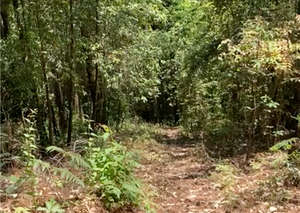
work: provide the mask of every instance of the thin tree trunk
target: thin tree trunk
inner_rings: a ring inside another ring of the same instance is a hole
[[[73,16],[73,0],[69,0],[70,10],[70,45],[69,64],[70,68],[69,75],[69,100],[68,98],[69,106],[69,119],[68,132],[67,145],[69,146],[71,143],[72,130],[73,112],[73,79],[72,75],[73,67],[73,60],[74,42],[74,35]]]
[[[295,10],[296,14],[300,14],[300,1],[299,0],[295,0]]]
[[[68,147],[71,143],[72,131],[73,113],[73,83],[71,78],[70,76],[69,83],[69,96],[68,100],[69,104],[69,113],[68,130],[67,145]]]
[[[65,135],[67,127],[66,124],[66,115],[64,103],[64,99],[61,87],[61,85],[56,80],[54,89],[55,93],[55,100],[57,108],[58,108],[59,122],[60,131],[62,135]]]
[[[48,113],[48,118],[49,122],[48,123],[49,141],[48,145],[53,145],[53,135],[54,135],[53,131],[52,114],[50,98],[49,91],[49,86],[46,73],[46,64],[44,56],[44,43],[41,30],[41,27],[39,13],[40,8],[37,6],[36,11],[37,25],[38,25],[40,41],[41,42],[40,57],[40,61],[43,74],[43,79],[45,83],[46,92],[46,96]],[[39,4],[35,4],[37,5]]]
[[[8,10],[9,8],[10,0],[2,0],[1,3],[1,14],[0,12],[1,18],[1,39],[6,39],[8,37],[9,33],[9,14]]]
[[[95,72],[94,85],[93,89],[96,90],[92,93],[94,94],[93,101],[93,109],[92,120],[95,121],[97,120],[97,112],[99,108],[98,101],[98,82],[99,72],[98,65],[96,62],[95,68]],[[98,37],[99,31],[99,22],[98,5],[99,0],[96,0],[96,15],[95,13],[96,19],[96,26],[95,30],[96,34],[96,37]]]
[[[107,112],[106,108],[107,100],[106,87],[106,83],[105,79],[101,79],[101,83],[99,96],[99,117],[98,115],[96,121],[101,123],[103,124],[107,124]]]
[[[47,145],[48,138],[47,137],[46,130],[44,124],[45,113],[44,110],[44,104],[39,102],[41,101],[39,99],[38,101],[39,105],[38,106],[38,110],[36,119],[37,125],[37,130],[40,137],[40,145],[42,146],[42,150],[40,151],[44,151],[44,149]]]
[[[46,74],[45,61],[43,53],[39,53],[41,54],[41,64],[43,72],[43,76],[45,84],[46,90],[46,95],[47,103],[49,126],[48,125],[49,137],[49,145],[53,145],[53,123],[51,122],[52,120],[52,115],[50,99],[49,91],[49,87]],[[41,48],[43,52],[43,42],[41,42]]]
[[[54,135],[59,136],[60,135],[59,130],[57,124],[55,113],[53,105],[51,101],[50,100],[52,115],[52,121],[53,125]]]
[[[253,150],[254,139],[255,131],[256,110],[256,99],[255,94],[256,96],[255,89],[255,84],[254,79],[252,86],[252,90],[251,94],[253,98],[253,111],[251,115],[252,119],[250,120],[251,124],[251,126],[248,133],[249,135],[247,143],[247,152],[245,161],[246,165],[249,161]]]
[[[75,92],[74,95],[74,108],[73,106],[75,113],[75,115],[79,117],[77,118],[80,118],[80,109],[79,96],[77,92]]]
[[[8,113],[3,113],[5,118],[4,117],[4,122],[5,122],[7,127],[6,131],[8,139],[8,143],[6,142],[1,142],[0,145],[0,152],[1,154],[9,152],[11,150],[8,150],[9,146],[12,146],[14,142],[13,139],[13,134],[10,116],[9,115]],[[3,132],[3,129],[2,130]]]
[[[80,98],[80,95],[79,97],[79,101],[78,99],[79,103],[79,112],[80,114],[79,115],[81,120],[85,119],[84,118],[84,112],[82,106],[82,102]]]
[[[119,98],[118,103],[118,111],[117,126],[117,131],[118,131],[120,126],[121,120],[121,101]]]
[[[19,37],[19,38],[21,41],[24,37],[24,32],[23,27],[20,20],[19,7],[19,5],[18,0],[13,0],[14,12],[15,17],[17,22],[17,26],[20,32]]]
[[[86,66],[86,72],[88,83],[88,88],[90,92],[90,96],[92,104],[91,103],[90,117],[93,122],[91,123],[91,127],[94,129],[96,117],[96,99],[97,94],[96,83],[96,75],[94,78],[93,71],[92,62],[92,58],[89,50],[85,48],[83,48],[83,51],[87,57],[85,62]],[[83,26],[81,26],[81,36],[88,38],[88,33],[86,32],[86,28]]]
[[[22,60],[24,64],[26,61],[27,56],[26,53],[27,52],[26,49],[27,44],[26,40],[25,31],[25,27],[23,24],[22,26],[20,10],[23,11],[23,17],[24,15],[24,8],[21,8],[20,9],[18,0],[13,0],[14,11],[16,20],[17,20],[17,26],[19,30],[19,34],[20,46],[23,54],[22,55]],[[23,1],[20,2],[23,3]],[[25,19],[24,22],[25,24]]]
[[[93,119],[94,123],[96,122],[97,118],[97,112],[99,108],[99,105],[97,104],[98,100],[98,74],[99,76],[98,70],[98,66],[96,63],[95,68],[96,72],[95,73],[95,78],[93,84],[94,84],[93,89],[94,90],[93,93],[94,97],[92,98],[93,102],[92,121]]]
[[[88,86],[90,91],[90,95],[92,103],[91,112],[91,119],[93,120],[92,124],[92,128],[94,128],[94,126],[96,119],[96,99],[97,93],[95,79],[93,76],[92,67],[91,62],[92,64],[92,59],[88,52],[87,51],[88,56],[86,60],[86,70],[88,81]]]

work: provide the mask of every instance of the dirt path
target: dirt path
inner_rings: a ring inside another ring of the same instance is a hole
[[[155,137],[157,142],[152,142],[149,138],[139,141],[128,140],[128,148],[134,150],[139,149],[142,158],[141,165],[136,172],[139,177],[145,181],[146,189],[149,193],[154,192],[153,200],[157,204],[156,213],[281,213],[300,213],[300,193],[299,186],[287,186],[280,180],[284,180],[283,165],[286,154],[282,152],[274,153],[257,153],[253,159],[246,173],[238,164],[243,157],[237,157],[221,164],[214,161],[207,156],[203,146],[199,143],[200,139],[180,138],[180,129],[172,128],[158,130],[157,135],[155,129]],[[42,206],[51,198],[55,198],[59,204],[67,204],[66,213],[107,213],[98,197],[93,196],[84,188],[79,189],[72,184],[59,185],[54,181],[57,177],[45,173],[36,179],[38,183],[33,190],[33,183],[25,184],[19,194],[17,199],[9,197],[1,201],[0,212],[14,212],[14,207],[25,207],[32,208],[35,202]],[[139,212],[129,206],[116,212],[120,213]],[[23,174],[22,168],[16,168],[12,175],[19,177]],[[27,195],[31,190],[39,191],[39,196],[35,197]],[[223,170],[216,171],[221,165]],[[1,187],[7,182],[0,183]]]
[[[217,207],[218,205],[220,194],[214,189],[214,185],[207,178],[209,171],[213,169],[213,165],[210,161],[205,162],[205,158],[200,159],[197,153],[198,148],[192,141],[188,144],[184,145],[162,145],[150,148],[142,167],[138,171],[139,176],[152,186],[158,197],[155,201],[159,204],[157,211],[159,213],[172,213],[187,212],[191,213],[206,212],[215,212],[214,206]],[[170,130],[166,130],[165,134],[168,136],[169,140],[176,140],[177,134],[176,130],[172,129]]]
[[[169,157],[166,163],[163,159],[161,162],[156,162],[152,161],[153,163],[145,165],[139,170],[140,177],[142,178],[151,185],[158,195],[157,202],[159,206],[157,212],[166,213],[191,212],[214,212],[210,207],[216,205],[219,196],[217,192],[213,189],[214,187],[207,178],[208,172],[211,167],[210,165],[201,163],[195,161],[191,154],[193,147],[168,147],[170,153],[156,153],[160,154],[166,158]]]
[[[217,184],[209,178],[210,173],[215,170],[214,163],[207,158],[202,148],[196,142],[192,140],[185,144],[177,138],[178,130],[174,129],[168,129],[163,132],[165,143],[153,145],[149,145],[143,154],[142,166],[138,170],[138,176],[144,180],[152,189],[156,194],[155,202],[157,203],[157,213],[208,213],[212,212],[217,213],[226,213],[234,212],[238,213],[257,212],[257,213],[288,212],[293,213],[300,212],[300,203],[276,205],[276,202],[265,202],[255,195],[260,180],[265,179],[269,175],[267,167],[263,167],[246,175],[242,173],[235,177],[236,183],[231,194],[227,197]],[[300,198],[296,188],[295,190],[296,197]],[[271,156],[270,161],[275,157]]]

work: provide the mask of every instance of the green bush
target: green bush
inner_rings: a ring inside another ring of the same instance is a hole
[[[130,205],[139,206],[143,203],[141,201],[145,199],[145,195],[141,188],[141,183],[134,175],[134,170],[138,164],[137,161],[137,156],[132,152],[127,152],[126,148],[114,141],[108,142],[104,148],[97,147],[94,143],[90,143],[86,155],[87,161],[90,165],[92,172],[88,180],[89,184],[97,188],[96,194],[101,197],[104,204],[107,208],[114,209],[123,206]],[[146,203],[144,203],[147,209],[150,206]]]

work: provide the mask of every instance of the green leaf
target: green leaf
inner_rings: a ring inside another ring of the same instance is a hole
[[[136,184],[129,184],[125,183],[124,185],[123,183],[123,187],[127,190],[134,192],[137,192],[138,190],[138,188]]]
[[[24,136],[24,137],[29,138],[32,136],[30,135],[25,133]]]
[[[268,107],[276,109],[280,104],[276,102],[271,102],[266,104]]]
[[[36,131],[36,129],[35,128],[29,127],[29,131]]]
[[[9,181],[13,183],[16,183],[20,178],[12,175],[10,176],[9,177]]]
[[[97,138],[98,138],[100,137],[96,134],[92,132],[93,133],[90,133],[91,136]]]
[[[65,150],[62,149],[62,148],[55,146],[50,146],[46,148],[46,151],[49,152],[54,152],[55,151],[60,153],[65,154]]]
[[[43,211],[51,213],[61,213],[65,212],[65,210],[61,208],[61,206],[53,199],[55,198],[51,198],[47,203],[46,201],[46,207],[41,207],[37,208],[37,211]]]
[[[102,137],[105,143],[106,141],[107,143],[108,138],[109,140],[110,134],[111,133],[107,132],[103,134]]]
[[[299,138],[295,137],[285,140],[282,141],[276,144],[269,149],[272,151],[277,151],[281,149],[290,149],[292,144],[293,143],[299,140]]]
[[[121,194],[121,190],[116,187],[112,187],[112,193],[117,196],[118,199],[120,199]]]
[[[30,209],[26,207],[18,207],[16,208],[15,208],[14,212],[17,213],[30,213],[29,209],[30,211]]]

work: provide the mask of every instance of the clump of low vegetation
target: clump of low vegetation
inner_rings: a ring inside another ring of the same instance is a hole
[[[299,187],[300,185],[300,150],[299,148],[300,138],[296,137],[294,137],[281,141],[270,148],[271,151],[275,151],[286,150],[288,153],[288,157],[285,159],[284,166],[282,169],[281,178],[282,178],[285,185],[290,186],[294,186]],[[300,128],[300,115],[294,118],[297,120],[298,124],[298,128]]]
[[[124,206],[139,206],[143,203],[145,208],[150,209],[150,205],[147,201],[147,197],[142,190],[142,184],[134,175],[134,170],[137,165],[137,155],[132,152],[128,152],[125,147],[112,140],[111,142],[102,148],[96,147],[91,141],[89,144],[86,155],[86,160],[91,167],[91,171],[87,180],[88,184],[95,187],[95,192],[101,199],[106,207],[115,209]]]
[[[267,201],[275,203],[282,203],[287,201],[289,197],[289,193],[288,192],[283,186],[284,181],[284,177],[280,173],[276,173],[276,174],[269,177],[265,180],[263,180],[260,182],[258,190],[256,191],[256,195],[258,199],[260,199],[264,201]]]
[[[8,199],[21,197],[20,199],[31,200],[24,206],[19,206],[18,201],[13,204],[14,212],[33,212],[38,211],[49,212],[65,212],[64,207],[70,200],[71,193],[66,197],[59,196],[49,197],[47,190],[59,189],[71,184],[71,188],[77,187],[80,193],[85,193],[85,196],[96,194],[107,209],[114,210],[127,206],[143,208],[148,212],[152,211],[152,204],[149,200],[147,194],[144,193],[141,181],[136,178],[134,174],[134,170],[138,164],[138,157],[137,153],[127,151],[126,147],[116,142],[109,131],[98,135],[91,133],[89,139],[80,139],[84,141],[84,150],[80,154],[73,151],[60,148],[56,146],[50,146],[45,149],[50,155],[48,161],[41,160],[36,157],[37,150],[35,134],[35,125],[34,120],[26,119],[25,128],[25,132],[21,140],[21,152],[19,156],[15,156],[14,158],[20,159],[22,171],[19,175],[6,175],[2,174],[1,201],[4,202]],[[49,185],[41,189],[42,184]],[[46,194],[41,194],[40,190],[45,191]],[[48,196],[50,200],[46,200]]]
[[[217,164],[214,172],[211,173],[210,178],[211,179],[215,182],[215,186],[221,190],[227,191],[228,190],[233,187],[236,183],[236,179],[237,169],[233,166],[229,164]]]

